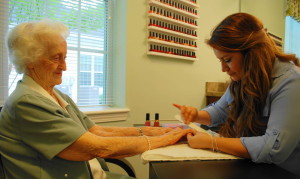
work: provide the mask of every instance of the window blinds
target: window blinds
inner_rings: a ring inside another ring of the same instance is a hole
[[[111,79],[112,73],[112,60],[110,52],[111,43],[110,26],[110,10],[112,7],[110,0],[0,0],[0,13],[1,19],[0,30],[0,47],[1,53],[0,66],[0,105],[3,104],[8,95],[13,91],[18,80],[23,76],[15,73],[13,65],[9,64],[5,44],[5,35],[14,26],[22,22],[42,19],[46,18],[61,21],[70,28],[70,35],[67,40],[68,45],[67,62],[67,70],[63,74],[63,83],[55,87],[68,95],[80,106],[111,105],[113,102]]]

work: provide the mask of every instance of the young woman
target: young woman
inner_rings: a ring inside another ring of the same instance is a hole
[[[218,102],[199,111],[195,108],[182,105],[174,104],[174,106],[180,109],[186,123],[192,122],[196,122],[207,125],[220,127],[219,133],[221,137],[213,137],[200,132],[195,135],[189,133],[188,138],[189,145],[194,148],[212,148],[241,157],[250,158],[255,162],[274,163],[300,176],[300,112],[299,108],[300,104],[300,71],[298,59],[293,55],[285,54],[277,47],[268,34],[262,23],[255,17],[246,13],[236,13],[225,18],[213,31],[210,39],[207,40],[207,44],[212,48],[217,58],[220,60],[222,71],[227,73],[231,77],[231,82],[227,90]]]

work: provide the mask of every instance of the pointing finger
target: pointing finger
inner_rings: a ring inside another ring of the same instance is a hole
[[[173,106],[179,109],[180,111],[182,106],[178,104],[173,104]]]

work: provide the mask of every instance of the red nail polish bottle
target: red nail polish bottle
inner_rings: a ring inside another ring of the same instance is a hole
[[[148,113],[146,113],[146,117],[145,126],[151,126],[150,121],[150,114]]]
[[[159,113],[155,113],[155,118],[154,127],[159,127],[160,126],[159,123]]]

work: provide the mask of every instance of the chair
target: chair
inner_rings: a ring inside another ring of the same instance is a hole
[[[108,179],[135,179],[135,173],[133,168],[131,164],[125,159],[107,159],[97,158],[102,168],[105,172],[106,174]],[[129,176],[125,175],[116,173],[110,171],[108,167],[106,162],[112,163],[117,165],[124,169],[128,175]],[[0,179],[4,179],[5,177],[1,156],[1,153],[0,155]]]
[[[125,159],[114,159],[106,158],[108,159],[97,158],[99,162],[100,163],[102,168],[106,173],[108,179],[112,178],[121,179],[131,179],[136,178],[135,172],[131,164]],[[107,165],[107,163],[111,163],[116,165],[122,168],[128,175],[128,176],[116,173],[110,171]]]
[[[125,159],[107,159],[97,158],[102,168],[106,173],[108,179],[112,178],[115,179],[133,179],[136,177],[135,172],[131,164]],[[128,175],[129,176],[116,173],[111,172],[108,167],[107,162],[110,163],[120,166]],[[5,178],[3,166],[1,156],[1,152],[0,155],[0,179],[4,179]],[[1,113],[2,106],[0,106],[0,111]]]

